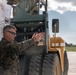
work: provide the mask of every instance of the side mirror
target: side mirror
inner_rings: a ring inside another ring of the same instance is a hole
[[[58,33],[59,31],[59,19],[52,19],[52,32],[54,33]]]

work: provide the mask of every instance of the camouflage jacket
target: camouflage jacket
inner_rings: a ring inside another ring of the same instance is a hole
[[[18,72],[19,67],[18,64],[19,62],[18,57],[20,52],[28,50],[31,46],[35,45],[34,41],[32,39],[26,40],[28,41],[24,41],[17,43],[19,42],[15,43],[16,42],[11,43],[4,39],[3,38],[0,42],[0,75],[19,75]]]

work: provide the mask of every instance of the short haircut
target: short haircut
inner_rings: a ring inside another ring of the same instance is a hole
[[[3,32],[8,31],[6,30],[12,29],[17,30],[15,26],[11,25],[7,25],[3,28]]]

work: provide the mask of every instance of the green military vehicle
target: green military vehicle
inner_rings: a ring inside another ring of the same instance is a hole
[[[16,41],[20,42],[21,41],[30,39],[33,33],[45,32],[45,38],[38,43],[36,47],[32,47],[24,53],[24,52],[20,54],[20,74],[23,75],[67,75],[68,67],[68,60],[67,55],[65,49],[65,42],[61,37],[57,37],[56,34],[57,33],[59,32],[59,20],[57,19],[53,19],[52,22],[52,29],[51,29],[54,34],[51,38],[49,35],[49,28],[50,26],[48,24],[49,20],[48,22],[47,4],[47,0],[7,0],[8,2],[8,4],[12,5],[13,9],[13,18],[11,20],[12,25],[16,26],[17,28],[17,34]],[[44,8],[44,10],[41,10],[39,9]]]

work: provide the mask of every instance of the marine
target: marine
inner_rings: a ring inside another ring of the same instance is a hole
[[[27,40],[25,40],[21,42],[15,42],[14,40],[16,36],[16,29],[17,31],[16,27],[15,27],[11,25],[8,25],[4,27],[3,30],[3,37],[1,41],[0,42],[0,75],[19,75],[19,72],[18,72],[20,68],[19,65],[19,58],[18,60],[20,52],[28,50],[28,49],[37,44],[37,42],[41,40],[44,36],[44,35],[43,31],[42,33],[37,33],[33,34],[32,38],[26,41]]]

